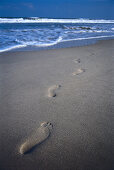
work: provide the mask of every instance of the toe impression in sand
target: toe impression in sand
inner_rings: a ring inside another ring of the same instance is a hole
[[[80,59],[74,59],[73,61],[76,63],[80,63],[81,62]]]
[[[72,75],[78,75],[86,71],[84,70],[86,69],[79,68],[77,71],[72,73]]]
[[[21,145],[19,150],[20,154],[24,154],[28,152],[37,145],[40,144],[48,138],[51,132],[52,126],[52,124],[48,122],[43,122],[33,135],[30,137]]]
[[[56,97],[57,93],[56,95],[56,90],[60,88],[62,86],[60,85],[55,85],[51,86],[48,90],[48,97]]]

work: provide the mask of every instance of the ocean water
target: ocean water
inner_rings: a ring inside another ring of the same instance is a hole
[[[84,40],[93,42],[93,40],[104,39],[113,39],[114,37],[114,20],[101,20],[79,19],[51,19],[43,18],[43,19],[35,17],[30,17],[32,18],[0,18],[0,52],[2,52],[23,47],[32,48],[52,48],[61,47],[60,44],[64,44],[63,46],[65,47],[76,46],[80,45]]]

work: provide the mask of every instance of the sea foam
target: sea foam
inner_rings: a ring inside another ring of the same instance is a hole
[[[29,18],[0,18],[0,23],[114,23],[114,20],[107,20],[101,19],[97,20],[96,18],[96,20],[90,19],[82,19],[84,18],[76,19],[52,19],[44,18],[33,17]]]
[[[101,20],[79,19],[49,19],[43,18],[33,17],[31,18],[0,18],[0,52],[16,49],[16,48],[29,47],[25,49],[27,49],[35,47],[38,47],[38,49],[45,48],[52,48],[67,47],[71,47],[75,45],[77,46],[81,44],[83,44],[83,42],[91,41],[91,39],[93,43],[94,39],[112,39],[114,36],[114,20]],[[76,43],[73,43],[75,39]]]

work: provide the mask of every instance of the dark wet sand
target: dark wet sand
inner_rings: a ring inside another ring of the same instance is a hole
[[[0,54],[0,170],[114,170],[114,40],[108,40],[104,41],[101,41],[94,45],[80,47],[61,49],[43,51],[23,52],[6,52]],[[53,124],[53,130],[50,137],[43,143],[36,147],[29,153],[25,155],[21,155],[19,152],[19,146],[40,126],[40,122],[48,121]],[[48,97],[48,89],[54,85],[61,85],[61,88],[56,91],[56,97]],[[82,74],[72,75],[72,73],[77,71],[80,68],[85,70]],[[80,62],[73,62],[80,58]]]

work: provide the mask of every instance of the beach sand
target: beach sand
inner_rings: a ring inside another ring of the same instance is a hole
[[[39,51],[25,51],[15,52],[11,51],[2,53],[0,55],[0,170],[114,170],[114,107],[114,40],[99,41],[97,44],[81,47],[58,49]],[[52,123],[53,127],[52,131],[48,139],[39,145],[38,145],[30,152],[24,155],[19,152],[21,145],[39,128],[41,123],[46,121]],[[72,74],[77,72],[80,74]]]

